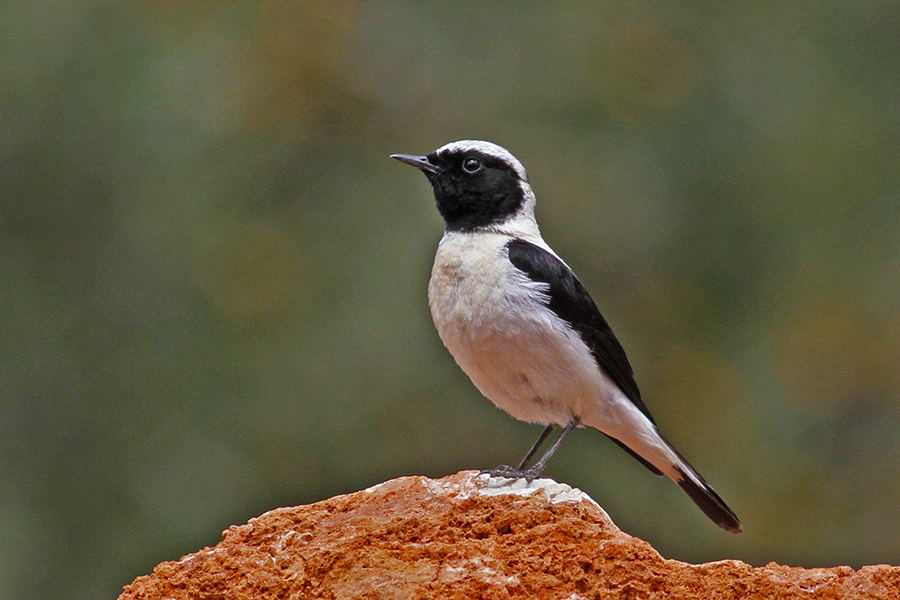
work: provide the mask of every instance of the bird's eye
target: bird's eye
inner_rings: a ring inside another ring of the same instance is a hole
[[[471,174],[476,172],[482,167],[482,163],[478,158],[470,157],[465,159],[462,166],[464,171]]]

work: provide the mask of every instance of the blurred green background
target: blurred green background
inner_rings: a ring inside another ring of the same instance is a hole
[[[0,598],[109,598],[157,564],[217,543],[222,530],[278,506],[308,503],[407,474],[437,476],[519,460],[541,429],[514,421],[482,399],[440,344],[426,307],[426,284],[442,226],[425,177],[387,158],[392,152],[426,153],[456,138],[488,139],[508,147],[529,168],[545,237],[581,276],[628,350],[648,404],[665,432],[741,516],[746,533],[732,537],[710,524],[673,483],[656,478],[594,430],[576,433],[551,463],[546,474],[589,492],[624,530],[648,540],[667,556],[695,562],[735,557],[759,565],[771,560],[798,566],[900,562],[900,68],[900,4],[886,0],[855,2],[505,2],[143,1],[54,0],[0,4]]]

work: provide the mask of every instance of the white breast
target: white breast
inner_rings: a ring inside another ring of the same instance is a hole
[[[465,233],[447,232],[439,245],[429,286],[429,302],[433,318],[442,341],[479,390],[499,407],[518,419],[535,423],[565,425],[575,416],[581,417],[596,410],[597,404],[615,388],[597,367],[589,350],[578,335],[544,305],[546,285],[532,281],[509,262],[506,247],[509,235],[491,232]]]

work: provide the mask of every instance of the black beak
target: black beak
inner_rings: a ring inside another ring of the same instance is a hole
[[[402,154],[394,154],[390,157],[399,161],[412,166],[426,173],[436,173],[440,172],[440,168],[430,162],[427,156],[421,156]]]

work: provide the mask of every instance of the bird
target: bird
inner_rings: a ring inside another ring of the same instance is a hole
[[[485,472],[489,475],[524,479],[529,483],[540,476],[550,458],[576,427],[591,427],[602,432],[656,475],[670,477],[712,521],[728,532],[741,532],[741,521],[709,484],[661,434],[642,397],[626,353],[583,284],[568,265],[544,242],[535,217],[536,199],[523,164],[505,148],[488,141],[462,140],[446,144],[427,155],[394,154],[390,157],[420,170],[431,184],[438,210],[445,223],[428,284],[428,301],[434,324],[444,345],[481,394],[516,419],[545,426],[543,432],[517,467],[503,465]],[[563,427],[560,435],[539,460],[528,466],[555,427]]]

